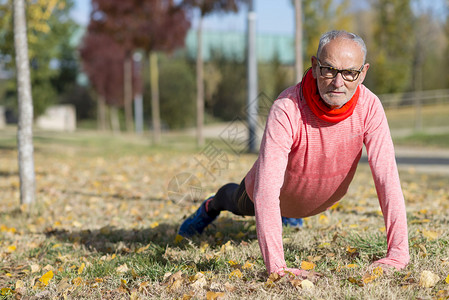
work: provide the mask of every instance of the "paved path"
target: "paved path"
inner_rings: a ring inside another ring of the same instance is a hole
[[[395,147],[396,159],[399,169],[412,169],[418,172],[425,173],[431,173],[443,175],[449,175],[449,149],[437,149],[421,148],[399,147]],[[367,163],[367,159],[365,150],[361,159],[361,163]]]
[[[449,149],[437,149],[409,147],[395,147],[398,168],[403,169],[413,169],[418,172],[427,173],[432,173],[444,175],[449,175]],[[235,126],[235,123],[229,122],[231,123],[222,123],[211,125],[205,127],[203,133],[206,138],[218,138],[224,134],[229,130],[230,126]],[[397,130],[392,132],[392,137],[399,137],[408,135],[412,133],[412,130]],[[442,133],[449,132],[449,127],[441,127],[439,128],[433,128],[429,130],[436,133]],[[242,123],[238,123],[238,132],[247,132],[246,125]],[[361,161],[361,163],[367,163],[365,148]],[[186,134],[195,135],[196,133],[195,129],[186,130]],[[263,133],[261,128],[258,128],[257,136],[261,137]]]

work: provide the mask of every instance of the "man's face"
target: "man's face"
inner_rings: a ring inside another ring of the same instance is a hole
[[[330,107],[334,109],[340,108],[351,99],[355,92],[358,85],[362,83],[370,64],[363,65],[364,57],[363,52],[359,44],[351,40],[343,38],[338,38],[333,40],[324,46],[319,57],[312,57],[312,73],[314,78],[317,79],[317,84],[320,95],[324,102]],[[362,71],[356,80],[351,82],[343,79],[342,74],[338,73],[335,78],[326,78],[321,75],[319,63],[322,66],[330,67],[341,70],[345,69],[350,70],[359,70],[363,67]]]

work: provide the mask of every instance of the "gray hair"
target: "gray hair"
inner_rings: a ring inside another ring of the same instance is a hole
[[[348,32],[344,30],[333,30],[323,34],[320,38],[319,44],[317,52],[317,57],[319,57],[322,51],[323,47],[331,41],[337,38],[342,38],[354,41],[355,42],[360,46],[363,53],[364,58],[363,60],[365,64],[366,59],[367,49],[364,40],[359,36],[353,33]]]

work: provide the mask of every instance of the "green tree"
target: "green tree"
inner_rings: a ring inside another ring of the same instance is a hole
[[[160,90],[160,110],[162,123],[167,125],[171,129],[176,129],[195,126],[195,108],[194,101],[196,92],[195,91],[195,77],[193,71],[185,59],[181,58],[168,57],[165,55],[160,55],[160,72],[159,76]]]
[[[446,19],[444,25],[444,31],[446,39],[445,41],[444,58],[443,62],[442,63],[443,69],[446,70],[449,68],[449,38],[448,40],[449,34],[449,3],[447,3],[446,8]],[[442,76],[444,78],[444,82],[445,86],[449,86],[449,72],[445,71]]]
[[[376,13],[372,48],[368,52],[371,62],[374,67],[370,71],[370,76],[368,82],[377,94],[402,92],[409,87],[410,77],[412,66],[413,41],[414,41],[412,24],[414,19],[410,4],[410,0],[373,0],[373,7]]]
[[[216,86],[215,91],[212,97],[214,99],[211,108],[214,116],[227,121],[232,120],[237,116],[239,112],[243,112],[246,105],[247,89],[246,64],[242,63],[241,59],[234,57],[227,57],[219,50],[214,50],[212,53],[212,58],[210,64],[213,64],[220,73],[221,77]]]
[[[340,29],[350,31],[352,31],[353,26],[352,21],[352,16],[348,13],[348,9],[350,2],[349,0],[338,1],[332,0],[303,0],[303,36],[305,48],[302,53],[305,55],[305,70],[310,64],[310,57],[316,55],[316,51],[320,37],[323,33],[333,29]]]
[[[31,69],[31,85],[33,86],[32,93],[35,115],[36,117],[43,112],[47,106],[57,102],[58,91],[54,84],[54,80],[59,76],[60,69],[59,68],[60,63],[63,59],[65,49],[62,45],[69,45],[69,40],[77,26],[69,17],[69,12],[73,4],[71,0],[46,0],[34,1],[28,0],[26,6],[27,12],[27,35],[29,43],[29,57]],[[7,58],[14,57],[12,15],[12,0],[0,2],[0,55],[6,58],[6,69],[15,70],[15,61]],[[16,106],[16,83],[12,80],[7,83],[6,99],[4,101],[7,106]]]

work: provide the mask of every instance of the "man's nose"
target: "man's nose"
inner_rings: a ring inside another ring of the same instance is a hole
[[[337,73],[336,77],[333,79],[332,84],[336,87],[340,87],[344,85],[344,80],[341,73]]]

